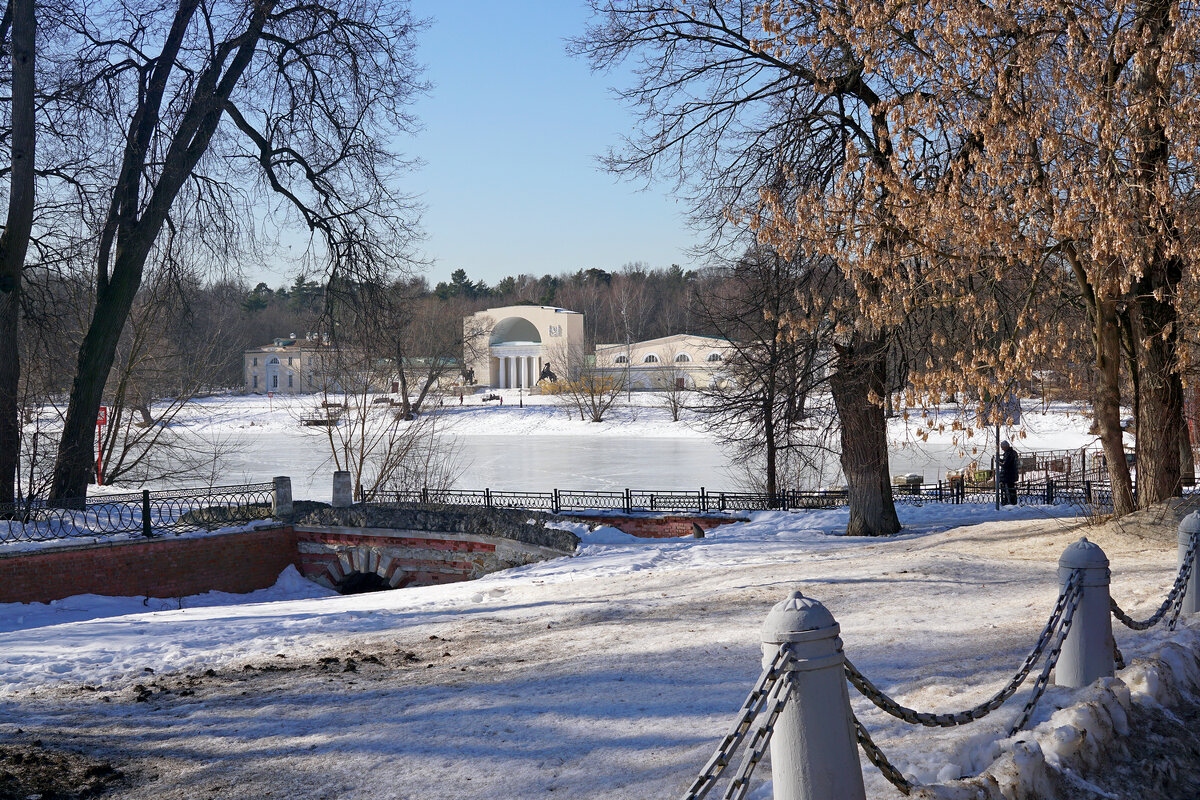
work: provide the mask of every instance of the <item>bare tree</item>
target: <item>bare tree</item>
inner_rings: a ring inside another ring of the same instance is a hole
[[[653,371],[653,388],[661,393],[663,406],[671,416],[672,421],[679,421],[682,411],[688,408],[690,399],[696,387],[691,383],[692,378],[686,366],[688,362],[679,360],[687,357],[679,348],[667,347],[662,350],[661,360],[658,368]]]
[[[548,349],[547,358],[557,378],[542,384],[543,391],[558,396],[562,404],[578,413],[581,421],[602,422],[604,417],[618,402],[626,387],[626,373],[622,370],[598,369],[590,347],[582,343],[574,343],[570,345],[558,344]]]
[[[35,157],[35,28],[34,0],[8,0],[0,25],[0,48],[11,54],[9,123],[6,138],[11,160],[9,172],[8,210],[0,240],[0,503],[10,502],[14,497],[20,452],[21,426],[18,413],[21,365],[19,325],[23,275],[34,217]]]
[[[383,332],[394,342],[390,355],[398,366],[399,399],[404,417],[411,417],[421,413],[431,392],[438,392],[442,383],[458,375],[462,369],[461,357],[475,349],[475,332],[464,328],[465,306],[455,301],[442,301],[432,297],[422,297],[410,291],[394,289],[389,302],[394,310],[391,316],[393,323]]]
[[[599,70],[632,60],[634,80],[620,94],[643,113],[635,136],[606,162],[616,172],[639,176],[663,174],[673,177],[688,195],[698,222],[711,230],[714,248],[736,238],[748,244],[752,235],[786,259],[819,252],[797,237],[770,234],[761,211],[765,189],[782,198],[843,189],[867,210],[879,199],[861,189],[864,164],[885,169],[892,146],[887,108],[893,94],[886,76],[872,75],[851,40],[821,37],[826,14],[841,13],[831,4],[814,3],[789,15],[778,31],[779,47],[763,48],[757,43],[777,31],[763,29],[764,21],[778,22],[758,4],[712,0],[677,7],[651,0],[591,0],[596,21],[573,47]],[[831,383],[845,436],[855,437],[842,452],[852,505],[850,533],[889,534],[899,530],[888,478],[885,420],[881,409],[886,381],[886,353],[892,329],[858,314],[857,302],[836,307],[836,370],[843,375]],[[856,235],[850,215],[824,233],[829,240]],[[852,140],[868,154],[864,162],[846,160],[844,151]],[[840,254],[833,245],[822,251],[835,263]],[[876,236],[869,245],[886,249],[890,244]],[[783,198],[771,211],[787,209]]]
[[[244,221],[259,197],[275,197],[272,213],[301,222],[316,238],[313,253],[333,276],[386,273],[404,262],[412,217],[411,203],[393,185],[397,170],[405,165],[389,149],[389,140],[413,124],[405,109],[413,94],[421,90],[411,58],[415,27],[404,4],[339,0],[317,2],[181,0],[164,5],[132,0],[113,0],[108,4],[68,9],[64,23],[74,35],[80,72],[90,90],[85,102],[61,108],[102,143],[120,142],[121,149],[93,179],[89,195],[100,212],[86,220],[94,227],[95,305],[81,345],[59,450],[52,494],[60,498],[81,496],[92,470],[92,429],[122,331],[141,285],[147,262],[187,247],[214,259],[226,259],[249,234]]]
[[[100,444],[104,482],[136,482],[161,481],[177,483],[211,482],[233,451],[233,444],[218,435],[205,440],[193,431],[176,428],[181,416],[197,412],[195,400],[209,388],[210,376],[220,369],[219,333],[209,340],[191,341],[180,333],[187,328],[190,311],[180,275],[168,270],[152,277],[148,291],[136,299],[120,342],[104,396],[108,408],[107,423]]]
[[[795,326],[801,318],[820,323],[822,313],[809,314],[803,302],[822,293],[811,291],[812,261],[786,259],[771,251],[757,248],[720,273],[721,278],[698,303],[697,315],[729,342],[729,353],[723,366],[727,380],[698,390],[702,399],[695,407],[710,428],[723,441],[757,463],[761,463],[765,472],[761,485],[767,493],[774,494],[786,487],[780,480],[782,463],[802,464],[799,450],[820,445],[807,431],[818,418],[810,406],[811,397],[824,380],[828,365],[828,350],[821,347],[822,337],[830,345],[829,333],[818,325],[810,330]],[[819,422],[822,428],[832,423],[828,416]],[[862,432],[854,430],[847,435],[858,436]],[[890,493],[885,498],[891,508]]]
[[[338,334],[323,357],[320,390],[316,396],[323,402],[308,421],[321,423],[335,469],[350,472],[356,497],[369,499],[382,489],[417,488],[425,487],[448,488],[457,476],[457,453],[452,442],[439,434],[436,414],[413,416],[392,405],[386,391],[398,371],[397,361],[380,357],[373,347],[377,332],[372,314],[343,314]]]

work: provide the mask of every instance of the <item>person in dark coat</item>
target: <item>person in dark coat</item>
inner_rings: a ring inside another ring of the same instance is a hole
[[[1019,475],[1019,457],[1017,451],[1013,449],[1008,441],[1002,441],[999,474],[1001,501],[1002,505],[1017,505],[1017,494],[1016,485]]]

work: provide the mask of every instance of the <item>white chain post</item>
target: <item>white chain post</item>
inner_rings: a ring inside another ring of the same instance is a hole
[[[1200,535],[1200,512],[1193,512],[1182,520],[1178,528],[1178,554],[1179,564],[1181,569],[1193,539]],[[1190,576],[1185,588],[1185,593],[1180,614],[1193,614],[1200,610],[1200,562],[1200,553],[1193,565]]]
[[[1099,546],[1083,537],[1065,549],[1059,561],[1060,585],[1065,589],[1073,571],[1077,569],[1082,570],[1079,601],[1070,630],[1063,645],[1055,671],[1054,684],[1066,687],[1083,687],[1102,677],[1114,676],[1114,645],[1111,624],[1109,560]]]
[[[290,476],[275,476],[273,482],[272,516],[277,518],[291,515],[293,510],[292,490]]]
[[[788,700],[776,723],[770,744],[774,800],[864,800],[865,793],[845,674],[840,627],[824,606],[796,591],[769,611],[762,630],[764,667],[770,664],[782,643],[790,643],[794,657],[784,675],[790,674],[792,682]]]
[[[353,504],[351,474],[347,471],[335,471],[333,475],[333,484],[332,507],[337,508],[348,508]]]

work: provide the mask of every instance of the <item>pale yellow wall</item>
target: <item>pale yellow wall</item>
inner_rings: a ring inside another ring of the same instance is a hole
[[[466,348],[464,360],[474,371],[476,384],[483,386],[496,386],[498,377],[493,373],[493,361],[489,342],[495,328],[507,319],[514,318],[526,320],[536,328],[543,350],[542,358],[553,360],[552,354],[560,350],[584,346],[584,321],[583,314],[553,307],[539,306],[510,306],[483,310],[464,318],[464,333],[467,338],[476,337],[476,346]]]
[[[605,344],[596,346],[596,364],[598,369],[627,372],[633,388],[663,388],[661,384],[676,377],[686,377],[690,387],[706,386],[719,379],[732,348],[726,340],[686,334],[677,335],[633,343],[629,346],[622,344]],[[707,359],[714,353],[721,356],[721,361],[711,362]],[[681,353],[689,359],[683,362],[674,361]],[[658,358],[658,362],[647,362],[646,357],[652,355]],[[622,358],[628,358],[628,363],[622,362]]]
[[[265,393],[298,394],[319,391],[321,387],[319,378],[322,355],[317,348],[281,348],[269,347],[244,352],[244,388],[247,392]],[[278,386],[271,385],[269,361],[273,358],[279,358]],[[292,377],[292,386],[288,386],[289,372]],[[311,386],[309,380],[310,375],[312,379]],[[288,363],[289,357],[293,363]]]

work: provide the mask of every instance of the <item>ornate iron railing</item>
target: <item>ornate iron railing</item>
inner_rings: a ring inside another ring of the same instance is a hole
[[[270,517],[273,495],[273,484],[265,483],[180,490],[99,496],[87,498],[54,500],[34,499],[18,503],[0,504],[0,541],[40,541],[63,538],[98,537],[132,534],[148,536],[238,525]]]
[[[702,488],[698,490],[615,490],[599,491],[558,489],[546,492],[439,489],[401,490],[378,490],[357,499],[364,502],[382,505],[423,505],[529,509],[553,512],[570,511],[670,512],[702,513],[736,511],[821,509],[848,506],[848,491],[840,488],[810,491],[788,491],[771,494],[759,492],[715,492]],[[1106,484],[1050,479],[1023,481],[1016,485],[1016,501],[1021,504],[1072,504],[1087,509],[1103,510],[1111,506],[1111,492]],[[997,502],[996,486],[991,483],[971,483],[951,480],[929,484],[892,486],[895,503],[905,505],[922,505],[928,503],[964,503],[985,504]]]

